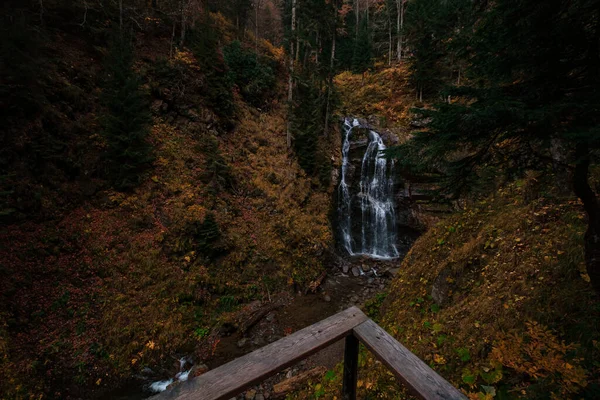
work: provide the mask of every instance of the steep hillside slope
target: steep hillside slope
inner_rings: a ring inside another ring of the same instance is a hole
[[[204,65],[188,48],[172,49],[169,35],[139,33],[136,42],[135,71],[141,76],[153,116],[148,139],[153,148],[154,160],[142,183],[131,191],[115,191],[101,175],[101,156],[106,145],[100,134],[100,105],[103,50],[69,32],[51,31],[50,49],[60,56],[49,61],[42,91],[49,100],[27,125],[16,117],[11,121],[10,134],[22,139],[10,148],[10,183],[19,193],[11,193],[10,204],[13,208],[0,231],[0,398],[92,398],[104,393],[147,366],[170,364],[173,356],[181,352],[194,353],[199,361],[208,355],[218,343],[209,333],[221,315],[255,299],[266,299],[277,290],[308,285],[320,275],[333,243],[328,217],[331,189],[303,172],[285,141],[285,109],[279,81],[267,105],[260,110],[247,104],[239,93],[234,93],[235,114],[227,115],[230,130],[225,128],[216,106],[210,99],[212,89]],[[263,41],[258,51],[274,65],[281,65],[282,51]],[[65,146],[42,146],[37,153],[29,153],[40,136],[61,143]],[[225,31],[232,25],[216,14],[225,47],[233,36]]]
[[[598,398],[600,386],[600,371],[597,361],[600,356],[600,308],[585,272],[582,238],[585,231],[584,213],[581,204],[573,200],[559,200],[549,195],[541,195],[539,184],[533,180],[510,185],[486,200],[469,205],[463,211],[446,219],[419,238],[404,260],[387,294],[379,296],[366,309],[384,328],[443,376],[474,399]],[[389,372],[363,348],[360,359],[359,385],[362,398],[406,398]],[[331,398],[336,396],[341,386],[341,365],[310,391]]]
[[[437,221],[417,241],[401,263],[391,286],[365,304],[364,310],[397,339],[472,399],[536,399],[597,398],[600,394],[600,305],[585,270],[583,238],[586,228],[586,216],[580,201],[556,194],[556,177],[528,171],[523,179],[498,185],[495,193],[487,198],[462,199],[460,209],[436,215]],[[385,124],[409,139],[411,118],[410,107],[416,102],[405,85],[406,73],[401,68],[380,70],[362,76],[344,73],[336,77],[345,112],[371,118],[374,123]],[[390,373],[363,347],[359,359],[359,398],[410,398]],[[338,365],[321,379],[296,393],[293,398],[340,398],[342,365]],[[597,187],[598,175],[596,170],[590,178]]]
[[[395,336],[449,379],[471,393],[498,394],[498,398],[545,398],[550,392],[556,398],[578,397],[593,398],[598,392],[597,340],[600,334],[599,307],[585,273],[582,239],[585,230],[584,215],[581,205],[574,201],[560,201],[543,197],[527,202],[526,186],[511,185],[488,200],[477,203],[428,232],[415,246],[404,262],[384,307],[382,322]]]

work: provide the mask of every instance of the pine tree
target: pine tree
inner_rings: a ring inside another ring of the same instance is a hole
[[[292,130],[294,137],[293,145],[300,165],[308,174],[313,174],[317,171],[316,164],[316,155],[319,138],[319,134],[322,130],[322,122],[324,118],[323,112],[324,98],[323,94],[312,78],[310,72],[304,71],[304,73],[298,76],[297,88],[295,97],[297,106],[293,108],[293,113]]]
[[[600,146],[600,3],[592,0],[580,0],[566,3],[560,0],[537,1],[531,0],[497,0],[479,12],[479,20],[472,34],[466,59],[470,65],[467,74],[469,86],[454,86],[448,91],[457,101],[437,104],[432,110],[420,110],[421,117],[429,123],[426,130],[417,133],[413,141],[394,152],[417,164],[437,170],[441,175],[440,183],[447,193],[460,194],[485,181],[490,168],[516,174],[527,168],[545,169],[553,161],[549,150],[554,140],[564,143],[565,158],[570,165],[563,166],[572,170],[574,192],[582,201],[588,216],[588,229],[585,240],[587,270],[596,291],[600,294],[600,204],[589,183],[590,166],[597,162]]]
[[[409,38],[411,48],[409,68],[411,73],[410,78],[416,89],[419,100],[422,101],[424,96],[434,94],[441,88],[441,83],[439,67],[438,63],[443,54],[440,49],[443,27],[440,27],[440,22],[443,17],[440,11],[442,7],[440,0],[416,0],[410,4],[410,11],[407,15],[406,26],[407,34]]]
[[[198,251],[210,259],[215,256],[217,249],[213,246],[221,237],[221,232],[213,212],[208,212],[202,224],[197,224],[194,230],[194,234],[197,244]]]
[[[360,23],[357,37],[354,43],[354,49],[352,61],[352,70],[356,73],[361,73],[373,67],[372,54],[372,46],[370,32],[367,19],[363,19]]]
[[[146,99],[140,88],[140,79],[133,69],[133,53],[130,43],[119,35],[114,38],[110,46],[106,66],[107,77],[105,82],[102,99],[106,111],[102,118],[103,134],[107,144],[106,156],[108,175],[116,188],[121,189],[131,188],[139,184],[143,176],[143,172],[152,159],[152,149],[146,138],[149,132],[150,114]]]
[[[233,99],[232,87],[232,83],[229,78],[228,69],[222,52],[219,46],[219,41],[218,32],[214,29],[212,20],[209,13],[205,13],[203,19],[198,22],[196,29],[190,32],[190,46],[204,73],[206,78],[206,83],[204,86],[204,94],[208,105],[212,106],[213,110],[219,117],[221,123],[226,130],[234,127],[235,106]]]

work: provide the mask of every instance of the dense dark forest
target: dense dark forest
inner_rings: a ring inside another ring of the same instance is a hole
[[[469,399],[594,399],[600,396],[600,2],[593,0],[120,0],[7,0],[2,3],[0,50],[0,399],[140,399],[162,392],[356,304],[365,313]],[[344,347],[334,346],[245,391],[238,399],[341,399]],[[358,398],[403,399],[411,396],[365,347],[359,350]]]

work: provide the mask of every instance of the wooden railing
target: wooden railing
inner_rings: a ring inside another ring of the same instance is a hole
[[[348,309],[208,372],[200,376],[181,383],[166,391],[152,398],[152,400],[228,400],[260,382],[343,338],[345,342],[343,385],[342,391],[344,400],[356,400],[359,342],[363,343],[378,359],[390,369],[401,383],[416,397],[427,400],[442,399],[467,399],[464,395],[450,384],[357,308],[352,307]]]

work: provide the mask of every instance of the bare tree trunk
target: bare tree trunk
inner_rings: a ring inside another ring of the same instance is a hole
[[[173,56],[173,50],[175,37],[176,27],[175,23],[173,23],[172,36],[171,35],[170,47],[169,58],[171,59]]]
[[[40,7],[39,14],[40,22],[41,26],[44,26],[44,9],[43,0],[39,0],[39,9]]]
[[[307,47],[308,47],[310,51],[310,47],[309,43],[306,42],[308,41],[303,41],[303,60],[302,65],[304,70],[305,69],[307,64],[309,55],[312,52],[308,51],[307,52]]]
[[[180,4],[181,4],[181,31],[180,42],[180,46],[184,47],[183,46],[185,42],[186,32],[186,8],[187,8],[185,0],[182,0]]]
[[[461,69],[459,66],[458,72],[457,85],[460,85],[461,79]]]
[[[121,37],[122,39],[123,29],[123,0],[119,0],[119,28]]]
[[[558,137],[552,137],[550,144],[550,152],[552,160],[552,167],[555,175],[554,179],[557,191],[562,196],[568,196],[571,194],[570,175],[569,170],[567,167],[567,156],[568,154],[565,141]]]
[[[290,42],[289,70],[288,91],[288,112],[287,131],[286,135],[287,143],[287,147],[290,148],[291,146],[291,116],[293,96],[293,85],[294,63],[294,38],[296,27],[296,0],[292,0],[292,5],[291,34],[292,36]]]
[[[403,32],[402,34],[404,21],[405,4],[405,0],[396,0],[398,14],[397,19],[397,34],[398,38],[397,49],[397,59],[399,62],[402,61],[403,43]]]
[[[331,56],[330,63],[329,82],[327,96],[326,111],[324,131],[324,136],[328,137],[329,126],[330,106],[331,89],[333,85],[333,75],[334,73],[335,61],[336,43],[337,29],[334,29],[334,35],[333,33]]]
[[[320,42],[319,31],[317,28],[316,37],[316,41],[317,47],[315,53],[315,62],[318,67],[319,63],[319,58]]]
[[[359,31],[359,24],[360,6],[360,0],[355,0],[356,2],[355,15],[356,13],[356,37],[358,37]]]
[[[591,157],[592,155],[588,143],[581,141],[576,144],[575,153],[576,164],[573,176],[573,188],[576,195],[582,202],[588,218],[588,228],[585,234],[584,239],[585,258],[586,268],[592,286],[596,292],[600,297],[600,205],[597,195],[591,187],[589,181],[589,170]],[[589,42],[589,48],[587,54],[587,79],[590,85],[597,85],[600,81],[600,49],[598,45],[600,42],[600,3],[597,3],[595,13],[595,28],[594,37]]]
[[[87,21],[87,17],[88,9],[87,1],[84,0],[84,13],[83,20],[81,24],[78,24],[82,27],[84,27]]]
[[[388,65],[391,66],[392,60],[392,49],[393,45],[392,36],[392,25],[391,14],[391,10],[388,6],[388,41],[389,39],[388,48]]]
[[[589,150],[585,144],[578,144],[576,150],[576,157],[577,161],[573,177],[573,186],[576,196],[580,198],[583,204],[588,217],[588,228],[584,237],[585,245],[585,260],[587,272],[590,278],[590,281],[596,293],[600,295],[600,206],[596,195],[589,185],[589,173],[590,157]]]
[[[296,63],[298,63],[300,59],[300,40],[299,36],[296,36],[296,50],[295,59]],[[298,26],[298,29],[300,29],[300,21],[296,21],[296,25]]]
[[[259,50],[259,19],[258,19],[261,2],[261,0],[257,0],[256,2],[255,11],[255,30],[256,52],[255,50],[256,54],[257,60],[258,58]]]

